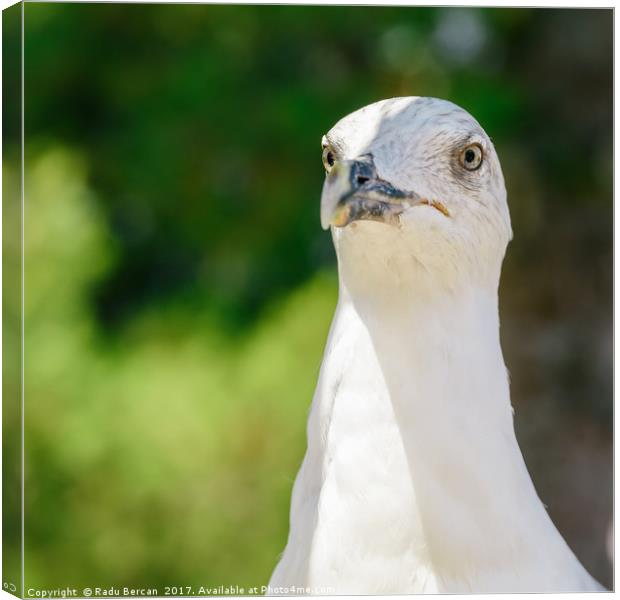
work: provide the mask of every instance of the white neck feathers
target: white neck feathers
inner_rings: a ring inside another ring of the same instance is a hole
[[[308,450],[294,488],[289,543],[271,585],[298,580],[308,585],[333,585],[338,593],[401,592],[464,592],[569,591],[596,587],[552,524],[533,487],[514,434],[508,379],[500,345],[496,284],[490,287],[433,288],[429,281],[417,288],[397,280],[394,289],[363,286],[352,292],[341,261],[340,298],[330,335],[308,425]],[[371,566],[383,564],[383,575],[376,575]]]

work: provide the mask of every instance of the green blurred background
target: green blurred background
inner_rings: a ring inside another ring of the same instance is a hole
[[[518,437],[536,485],[556,524],[590,572],[611,586],[612,446],[612,10],[71,4],[25,4],[26,182],[25,291],[26,413],[26,587],[265,584],[286,542],[290,488],[304,452],[306,418],[338,289],[330,236],[319,228],[318,205],[323,176],[320,139],[336,120],[362,105],[393,95],[424,95],[448,98],[472,112],[493,138],[504,167],[515,234],[506,258],[501,292],[502,340],[511,377]],[[5,104],[5,190],[18,179],[18,113]],[[5,316],[19,313],[19,292],[5,289]],[[18,246],[5,235],[5,270],[18,260]],[[18,28],[5,27],[5,52],[18,49]],[[5,65],[5,81],[18,82],[17,62]],[[5,371],[5,397],[18,392]],[[5,448],[18,439],[6,428]]]

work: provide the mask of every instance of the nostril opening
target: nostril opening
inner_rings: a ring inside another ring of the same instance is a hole
[[[368,182],[369,181],[369,177],[361,176],[357,176],[357,184],[361,186]]]

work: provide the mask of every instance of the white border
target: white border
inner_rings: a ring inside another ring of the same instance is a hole
[[[225,0],[198,2],[186,2],[180,0],[103,0],[108,2],[126,3],[177,4],[279,4],[326,5],[389,6],[457,6],[490,8],[494,7],[537,8],[614,8],[614,175],[616,175],[616,157],[615,150],[619,138],[615,117],[619,104],[616,88],[618,57],[618,49],[615,43],[615,33],[618,24],[617,19],[616,2],[596,0],[596,5],[589,5],[571,0],[549,0],[539,5],[511,0],[496,0],[491,3],[468,3],[449,0],[436,4],[404,0],[393,0],[389,2],[378,0],[315,0],[308,2],[296,0],[271,0],[267,2],[259,0],[244,0],[240,2],[229,2]],[[24,180],[24,76],[23,68],[24,44],[24,6],[22,1],[22,68],[21,85],[22,103],[21,126],[22,143],[21,188],[21,245],[22,249],[21,264],[21,308],[22,312],[21,327],[22,342],[21,365],[22,439],[21,457],[22,463],[22,516],[24,509],[25,482],[24,477],[24,375],[24,303],[25,291],[24,268],[24,233],[25,229]],[[615,442],[615,436],[620,420],[614,402],[614,515],[617,514],[619,503],[615,490],[615,478],[618,461],[618,448]],[[515,594],[461,595],[453,594],[452,598],[469,598],[478,596],[489,599],[526,600],[531,594]],[[573,600],[593,596],[593,594],[545,594],[545,598]],[[25,525],[22,517],[22,596],[24,595],[25,537]],[[617,308],[616,279],[617,250],[614,237],[614,316]],[[0,9],[5,9],[17,3],[13,0],[0,0]],[[30,1],[101,2],[102,0],[27,0]],[[0,600],[9,600],[15,597],[0,589]],[[614,234],[617,229],[619,219],[614,203]],[[617,554],[617,536],[613,537],[614,556]],[[617,177],[614,177],[614,202],[617,195]],[[374,596],[378,598],[403,598],[408,596]],[[0,42],[0,78],[2,73],[2,51]],[[617,394],[617,381],[614,375],[614,400]],[[357,596],[335,596],[339,599],[360,598]],[[616,356],[614,351],[614,374],[618,365]],[[616,581],[616,564],[614,560],[614,586]],[[0,243],[2,238],[1,222],[2,217],[0,212]],[[0,115],[0,149],[1,143],[2,124]],[[614,317],[614,341],[617,328]],[[2,174],[0,169],[0,190],[2,182]],[[0,320],[0,339],[3,325]],[[2,275],[2,266],[0,261],[0,280]],[[0,560],[3,553],[0,547]],[[0,347],[0,359],[3,354]]]

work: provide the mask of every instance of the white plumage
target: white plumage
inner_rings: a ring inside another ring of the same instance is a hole
[[[340,293],[308,422],[308,449],[293,489],[288,545],[270,581],[270,593],[327,593],[352,594],[447,592],[553,592],[601,589],[580,564],[551,521],[532,484],[515,437],[508,378],[500,347],[497,293],[502,260],[512,234],[501,167],[489,137],[469,114],[451,103],[431,98],[398,98],[372,104],[344,118],[324,137],[324,158],[328,172],[322,196],[322,223],[330,226],[338,258]]]

